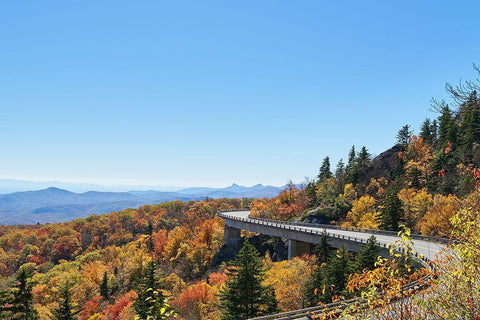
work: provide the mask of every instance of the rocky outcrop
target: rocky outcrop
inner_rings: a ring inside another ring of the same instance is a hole
[[[395,146],[383,152],[377,156],[372,160],[372,166],[368,176],[370,178],[378,178],[383,177],[387,179],[391,179],[393,175],[398,164],[399,159],[398,154],[403,149],[399,146]]]

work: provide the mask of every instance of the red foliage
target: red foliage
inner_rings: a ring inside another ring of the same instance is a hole
[[[33,255],[28,258],[28,262],[35,263],[39,265],[45,262],[45,258],[35,255]]]
[[[86,320],[90,317],[99,312],[99,306],[102,299],[102,297],[100,296],[95,296],[84,304],[83,309],[79,314],[78,320]]]
[[[201,304],[205,305],[209,305],[213,303],[216,299],[216,297],[210,286],[204,282],[199,282],[191,286],[185,288],[180,295],[178,309],[183,313],[189,313],[194,312]]]
[[[115,300],[115,304],[109,306],[108,309],[108,315],[109,315],[108,319],[114,320],[118,320],[119,315],[125,307],[129,306],[133,302],[137,295],[135,291],[131,290],[122,296],[118,298]]]

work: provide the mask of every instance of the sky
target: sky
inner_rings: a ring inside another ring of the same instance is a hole
[[[394,145],[396,132],[406,123],[417,131],[425,117],[437,117],[429,109],[431,97],[446,98],[445,83],[477,78],[471,64],[480,64],[480,1],[260,1],[45,1],[1,1],[0,7],[0,178],[114,184],[181,186],[225,186],[234,182],[243,185],[263,184],[282,185],[291,179],[296,182],[315,176],[323,158],[330,155],[333,167],[340,158],[345,159],[351,146],[366,146],[374,156]]]

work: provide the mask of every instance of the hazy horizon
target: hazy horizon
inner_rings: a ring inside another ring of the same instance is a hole
[[[0,194],[27,191],[35,191],[45,189],[50,187],[54,187],[74,192],[98,191],[105,192],[107,191],[112,192],[147,191],[152,190],[166,192],[173,192],[191,188],[213,188],[217,189],[226,188],[235,185],[241,185],[234,182],[227,185],[219,185],[215,186],[207,185],[176,186],[160,185],[162,184],[153,185],[131,185],[125,184],[107,185],[92,183],[86,183],[71,181],[39,181],[19,179],[0,178]],[[258,185],[278,187],[282,187],[283,185],[278,186],[266,184],[260,182],[252,185],[242,185],[240,186],[251,187]]]

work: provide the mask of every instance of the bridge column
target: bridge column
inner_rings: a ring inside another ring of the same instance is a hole
[[[289,239],[288,242],[288,260],[292,259],[293,257],[300,256],[306,254],[311,254],[312,244],[305,242]]]
[[[226,225],[224,227],[224,243],[225,245],[232,244],[240,240],[241,236],[241,229],[234,228]]]

